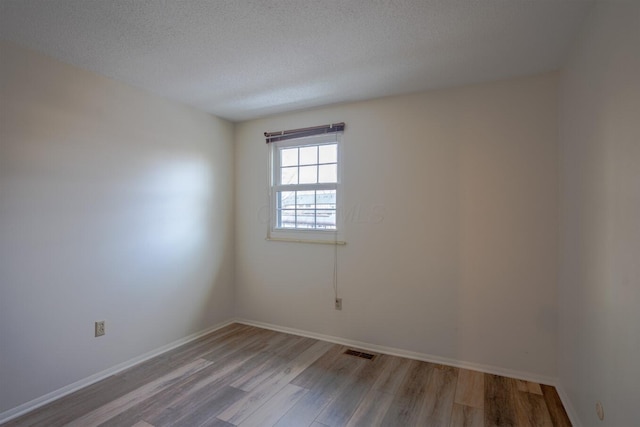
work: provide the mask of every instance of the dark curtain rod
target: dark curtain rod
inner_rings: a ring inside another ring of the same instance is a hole
[[[267,144],[270,143],[292,139],[323,134],[343,132],[346,124],[342,121],[341,123],[337,123],[319,126],[273,132],[264,132]]]

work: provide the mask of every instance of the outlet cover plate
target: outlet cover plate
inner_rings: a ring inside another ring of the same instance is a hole
[[[105,321],[96,321],[95,324],[95,337],[97,337],[105,335]]]

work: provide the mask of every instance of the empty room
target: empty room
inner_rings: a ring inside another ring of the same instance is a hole
[[[0,0],[0,426],[292,426],[296,427],[381,426],[534,426],[635,427],[640,421],[640,1],[619,0]]]

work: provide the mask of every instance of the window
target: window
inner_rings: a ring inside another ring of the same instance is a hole
[[[326,134],[286,139],[270,143],[271,168],[270,223],[269,238],[329,242],[338,242],[342,237],[342,228],[339,215],[342,197],[340,185],[341,171],[341,133]]]

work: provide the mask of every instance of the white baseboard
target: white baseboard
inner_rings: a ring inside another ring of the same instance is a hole
[[[118,373],[140,363],[185,344],[224,327],[235,322],[231,319],[185,337],[141,355],[85,378],[13,408],[0,413],[0,424],[25,414],[35,409],[74,392],[80,389],[95,383],[105,378]]]
[[[534,382],[542,384],[556,386],[557,380],[555,377],[544,376],[533,373],[526,372],[469,362],[438,356],[390,347],[371,344],[363,342],[292,328],[286,327],[245,319],[236,319],[236,322],[244,324],[296,335],[317,339],[379,353],[446,365],[454,367],[472,370]]]
[[[582,423],[581,423],[574,406],[573,406],[569,397],[559,380],[555,384],[556,389],[569,418],[573,427],[582,427]]]

